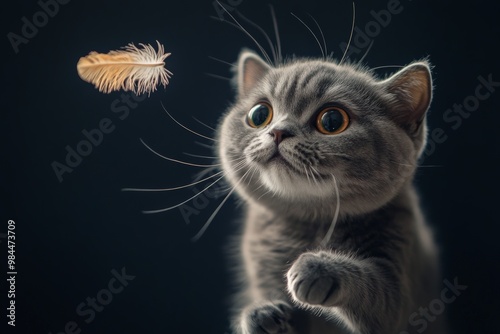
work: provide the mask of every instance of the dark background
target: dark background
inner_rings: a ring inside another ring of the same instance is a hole
[[[211,131],[192,120],[194,115],[213,127],[234,96],[228,81],[206,76],[205,72],[230,77],[229,66],[210,59],[209,55],[233,63],[242,47],[256,48],[244,34],[227,24],[208,17],[218,15],[212,1],[72,1],[59,7],[59,12],[15,53],[7,37],[8,32],[21,33],[23,15],[31,20],[40,7],[35,0],[4,3],[1,22],[3,37],[1,134],[1,175],[2,189],[0,233],[6,233],[8,218],[16,222],[17,309],[16,326],[12,333],[60,333],[68,322],[75,321],[83,333],[223,333],[228,330],[227,307],[230,280],[223,250],[240,211],[234,199],[228,202],[199,243],[190,241],[222,199],[210,199],[207,207],[189,217],[189,225],[178,209],[157,215],[143,215],[140,210],[162,208],[189,198],[195,193],[189,189],[171,193],[140,193],[120,192],[123,187],[165,187],[189,183],[199,168],[177,165],[154,156],[139,142],[139,137],[162,154],[203,164],[208,160],[184,156],[182,152],[211,155],[210,150],[194,143],[198,140],[210,144],[178,127],[162,110],[160,101],[182,122],[209,136]],[[499,228],[496,212],[498,206],[499,116],[500,88],[456,129],[442,119],[445,111],[474,93],[480,76],[500,82],[500,68],[498,64],[499,6],[490,1],[451,2],[400,0],[404,9],[374,38],[374,44],[365,61],[368,66],[401,65],[428,56],[434,67],[435,95],[428,121],[431,128],[442,128],[447,138],[421,164],[439,167],[421,167],[416,180],[426,212],[442,251],[444,277],[469,287],[446,311],[455,333],[497,333]],[[174,74],[171,84],[138,104],[123,121],[110,107],[123,93],[102,94],[77,77],[76,62],[90,51],[106,52],[133,42],[153,43],[158,39],[172,55],[166,65]],[[322,25],[330,50],[340,57],[339,44],[348,40],[352,17],[352,3],[348,1],[274,1],[285,55],[321,56],[313,36],[290,14],[291,10],[317,31],[309,13]],[[103,118],[111,119],[115,127],[81,164],[59,182],[51,166],[54,161],[64,163],[67,144],[73,148],[84,138],[81,131],[95,129]],[[76,306],[108,286],[112,269],[122,270],[136,277],[88,324],[76,312]],[[272,34],[268,2],[243,0],[236,8]],[[357,24],[362,30],[373,18],[369,11],[385,9],[389,1],[357,1]],[[7,242],[1,238],[1,291],[2,327],[5,323]],[[256,30],[242,22],[264,44],[265,40]],[[393,69],[380,69],[381,77]]]

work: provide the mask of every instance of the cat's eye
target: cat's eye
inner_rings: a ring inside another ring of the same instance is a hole
[[[247,121],[250,126],[254,128],[258,128],[263,127],[267,125],[271,122],[273,114],[272,107],[268,103],[264,102],[260,102],[253,107],[249,112],[247,116]]]
[[[338,107],[329,107],[322,110],[318,115],[316,121],[316,126],[319,131],[324,134],[331,135],[338,134],[344,131],[348,127],[349,123],[349,117],[347,113],[342,109]]]

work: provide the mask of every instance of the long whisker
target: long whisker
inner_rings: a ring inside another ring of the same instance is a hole
[[[212,56],[208,56],[210,59],[223,63],[232,67],[236,67],[236,65],[234,64]]]
[[[326,58],[325,53],[321,44],[319,40],[315,34],[309,26],[297,16],[293,13],[290,14],[292,15],[304,25],[309,31],[313,36],[318,44],[322,54],[323,58]]]
[[[218,157],[213,156],[209,156],[193,154],[187,152],[183,152],[183,154],[188,156],[200,158],[207,159],[217,159]]]
[[[276,46],[277,50],[278,62],[281,63],[282,59],[282,55],[281,44],[279,35],[277,19],[274,11],[274,7],[270,4],[270,9],[273,22],[274,32],[275,30]]]
[[[271,189],[269,189],[269,190],[262,194],[258,199],[258,201],[264,196],[271,192]]]
[[[177,124],[186,130],[200,137],[216,142],[217,140],[214,139],[210,137],[206,136],[194,131],[187,127],[182,124],[178,121],[169,113],[161,101],[161,105],[163,109],[172,120]]]
[[[166,160],[194,167],[201,167],[205,168],[210,167],[217,167],[221,165],[222,164],[214,164],[208,165],[196,164],[183,161],[175,159],[169,158],[157,152],[150,147],[140,138],[141,143],[152,152],[156,155]]]
[[[168,211],[176,208],[181,206],[197,197],[217,183],[225,177],[225,174],[224,174],[206,187],[202,190],[193,196],[192,196],[186,200],[176,205],[169,207],[161,209],[153,210],[151,210],[141,211],[145,214],[154,214]],[[244,163],[246,163],[244,161],[239,164],[235,165],[238,166],[242,166],[237,169],[237,171],[238,171],[245,167]]]
[[[253,167],[253,171],[251,176],[250,177],[248,184],[250,183],[253,178],[255,174],[255,173],[258,169],[257,167]]]
[[[355,26],[355,4],[353,1],[353,17],[351,31],[348,43],[346,49],[340,62],[338,63],[341,64],[342,64],[349,50],[353,35]]]
[[[147,210],[142,212],[145,214],[154,214],[168,211],[181,206],[186,203],[192,200],[211,187],[218,182],[224,178],[224,175],[220,177],[215,181],[213,182],[208,186],[206,187],[201,191],[193,196],[182,202],[176,205],[169,207],[161,209],[153,210]]]
[[[192,116],[193,119],[197,122],[214,131],[216,131],[216,129],[208,125],[196,118],[197,117]]]
[[[401,163],[394,161],[389,161],[395,164],[396,164],[404,166],[420,168],[425,167],[423,168],[428,168],[445,167],[442,165],[421,165],[415,164],[417,165]]]
[[[177,190],[187,188],[197,184],[201,183],[217,176],[223,173],[223,171],[221,171],[217,173],[205,178],[192,183],[181,186],[174,187],[170,188],[164,188],[156,189],[158,188],[153,189],[135,188],[123,188],[122,191],[126,191],[145,192],[163,192]]]
[[[215,217],[228,199],[235,190],[237,186],[241,181],[249,172],[251,170],[248,170],[240,179],[222,201],[214,211],[207,221],[205,223],[198,233],[190,240],[193,242],[195,242],[200,239],[205,232],[208,228]]]
[[[311,183],[308,172],[305,165],[303,165],[306,176],[309,183]]]
[[[195,236],[191,238],[191,241],[194,242],[198,241],[203,235],[210,225],[211,223],[222,207],[229,198],[236,188],[234,186],[233,188],[226,196],[223,200],[208,219],[200,230]]]
[[[314,167],[310,166],[311,174],[313,179],[317,186],[319,186],[319,184],[314,174],[315,173],[317,173],[318,177],[320,175],[319,173]]]
[[[224,22],[232,26],[241,31],[246,35],[250,37],[250,38],[256,45],[262,53],[264,57],[266,62],[271,65],[272,61],[267,53],[263,47],[256,40],[253,36],[238,23],[238,24],[222,19],[223,23]],[[219,21],[221,20],[220,18],[213,16],[209,17],[213,19]],[[235,20],[233,16],[233,20]]]
[[[325,56],[326,55],[328,55],[327,46],[326,40],[322,30],[319,24],[315,18],[310,14],[308,12],[308,14],[315,23],[320,32],[322,38],[324,49]]]
[[[208,145],[208,144],[197,141],[194,142],[194,143],[208,149],[212,150],[215,148],[211,145]]]
[[[374,40],[372,40],[369,45],[367,49],[362,57],[359,61],[359,63],[362,63],[365,58],[368,54],[372,47],[374,43]]]
[[[235,10],[238,16],[245,21],[253,26],[260,31],[270,46],[274,61],[276,64],[277,59],[277,55],[275,49],[275,48],[268,34],[258,25],[254,22],[244,16],[240,11],[236,10]]]
[[[216,1],[219,5],[232,19],[235,23],[248,37],[252,39],[252,40],[257,46],[260,50],[270,65],[272,64],[272,62],[268,54],[265,50],[249,32],[242,26],[226,8],[217,0]],[[226,20],[225,20],[224,21],[226,22],[232,24]]]
[[[224,80],[226,81],[230,81],[233,79],[226,77],[215,74],[205,72],[204,74],[211,77],[218,79]]]
[[[331,174],[334,181],[334,185],[336,194],[337,201],[334,216],[329,228],[324,238],[321,243],[321,244],[324,248],[328,243],[330,240],[337,222],[340,210],[340,199],[339,190],[336,178],[333,174]]]

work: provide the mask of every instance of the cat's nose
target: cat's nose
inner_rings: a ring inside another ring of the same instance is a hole
[[[277,146],[278,145],[286,138],[291,137],[293,137],[293,135],[290,131],[282,129],[274,129],[269,132],[269,133],[273,138],[273,139]]]

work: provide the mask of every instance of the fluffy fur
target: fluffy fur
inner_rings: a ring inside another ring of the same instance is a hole
[[[243,334],[266,333],[348,333],[393,334],[413,330],[408,324],[410,314],[437,296],[439,279],[436,251],[428,228],[424,222],[412,181],[419,157],[424,147],[426,134],[425,116],[432,98],[432,78],[427,60],[412,63],[386,79],[379,79],[370,70],[351,64],[339,64],[332,60],[296,59],[277,66],[270,66],[252,52],[244,51],[240,56],[235,80],[238,96],[218,128],[218,152],[226,177],[245,203],[245,220],[238,253],[244,286],[235,300],[234,332]],[[344,132],[336,135],[324,135],[315,128],[315,120],[320,110],[329,105],[341,106],[349,114],[350,124]],[[260,101],[265,101],[273,107],[273,118],[269,125],[257,129],[249,126],[246,120],[249,110]],[[427,328],[427,334],[445,333],[440,318]],[[273,139],[273,130],[286,131],[287,135],[279,144]],[[338,217],[331,239],[322,242],[337,213]]]

